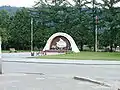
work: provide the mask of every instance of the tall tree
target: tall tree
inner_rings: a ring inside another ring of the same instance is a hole
[[[30,18],[29,14],[28,9],[24,8],[22,9],[17,11],[15,15],[12,17],[11,18],[11,23],[9,29],[10,29],[10,33],[11,37],[9,41],[10,45],[9,47],[15,47],[17,49],[29,49],[30,45]]]
[[[116,37],[119,29],[118,28],[119,24],[117,23],[118,19],[117,21],[118,17],[118,13],[120,13],[119,8],[114,6],[116,5],[116,4],[120,2],[120,0],[101,0],[103,1],[103,5],[102,3],[101,5],[104,10],[103,9],[104,14],[103,12],[104,16],[104,22],[105,20],[104,26],[105,24],[104,32],[105,34],[103,35],[107,35],[108,39],[107,37],[107,43],[109,43],[110,47],[110,51],[112,52],[113,51],[113,47],[116,43]]]
[[[2,37],[2,41],[3,45],[2,43],[3,50],[4,48],[5,50],[8,43],[8,39],[10,38],[9,29],[10,20],[10,16],[7,11],[3,10],[1,10],[0,13],[0,34]]]

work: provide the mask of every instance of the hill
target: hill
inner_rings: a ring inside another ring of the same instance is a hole
[[[1,5],[0,10],[6,10],[7,11],[12,15],[19,9],[21,9],[19,7],[15,7],[7,6],[2,6]]]

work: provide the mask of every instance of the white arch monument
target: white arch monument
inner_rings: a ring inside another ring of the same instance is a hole
[[[50,50],[50,46],[54,38],[58,37],[59,36],[65,37],[69,42],[71,45],[71,47],[72,51],[78,53],[76,52],[80,52],[75,42],[71,36],[65,33],[59,32],[54,34],[48,39],[48,40],[43,50],[43,51]]]

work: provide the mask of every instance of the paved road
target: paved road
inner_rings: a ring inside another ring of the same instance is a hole
[[[67,64],[63,64],[55,63],[57,64],[47,63],[34,63],[16,62],[3,62],[3,70],[4,74],[1,76],[0,77],[0,90],[117,90],[116,87],[117,89],[120,85],[120,74],[119,69],[120,71],[120,65],[98,65],[94,65],[95,63],[92,65],[92,61],[84,61],[88,64],[71,64],[65,63]],[[33,61],[33,59],[31,60],[25,57],[29,56],[29,53],[20,53],[16,54],[12,53],[14,54],[4,54],[3,56],[3,60],[6,61],[15,61],[20,60],[25,61]],[[87,82],[76,80],[73,79],[74,76],[78,76],[100,81],[108,84],[112,86],[110,87],[108,87],[102,86],[88,82]],[[38,59],[34,59],[34,60],[38,62]],[[89,65],[87,62],[91,63]],[[75,60],[72,61],[76,62]],[[44,61],[42,60],[41,60],[39,61]],[[65,62],[70,62],[68,61],[67,61]]]

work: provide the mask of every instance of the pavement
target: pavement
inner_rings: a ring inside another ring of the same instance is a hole
[[[25,58],[30,56],[30,53],[6,53],[2,54],[2,67],[3,73],[4,74],[0,75],[0,90],[116,90],[119,88],[120,84],[120,71],[119,73],[120,67],[120,62],[116,61],[104,61],[96,60],[98,61],[86,60],[56,60],[50,59],[52,60],[44,59],[27,58]],[[109,87],[108,87],[93,83],[91,82],[98,82],[104,83],[106,84],[111,86]],[[74,77],[76,77],[77,75],[80,79],[80,80],[75,80]],[[80,78],[84,78],[84,80],[82,79]]]

